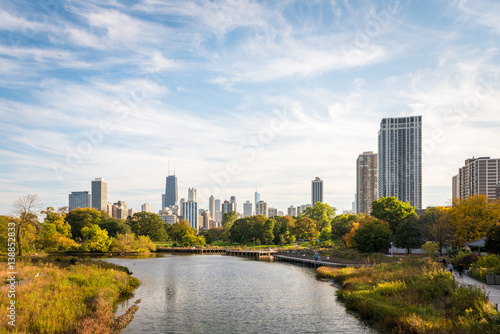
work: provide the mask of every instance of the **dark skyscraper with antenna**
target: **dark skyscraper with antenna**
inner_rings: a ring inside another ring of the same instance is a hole
[[[163,208],[176,205],[178,200],[178,193],[177,178],[175,174],[175,165],[174,167],[174,171],[173,175],[170,175],[170,162],[169,164],[169,171],[168,169],[169,176],[167,176],[166,180],[166,184],[165,193],[162,197],[162,208]]]

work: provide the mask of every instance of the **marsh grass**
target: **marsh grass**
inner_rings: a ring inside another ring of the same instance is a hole
[[[125,272],[121,268],[95,261],[81,261],[75,265],[69,265],[69,260],[60,261],[38,260],[24,259],[17,263],[17,273],[23,279],[34,278],[24,284],[16,287],[16,327],[14,331],[8,323],[9,319],[5,316],[0,317],[0,333],[109,333],[114,310],[120,297],[124,295],[130,295],[135,287],[139,286],[139,281]],[[4,287],[0,299],[0,308],[5,311],[10,300]],[[2,277],[5,281],[6,263],[0,262]],[[34,277],[37,272],[39,277]]]
[[[320,267],[317,272],[319,276],[331,278],[342,287],[337,293],[339,298],[345,302],[346,307],[357,312],[364,318],[370,321],[384,332],[405,333],[500,333],[500,316],[490,303],[484,290],[471,286],[459,286],[453,279],[451,274],[443,269],[441,265],[432,262],[426,259],[415,261],[405,261],[398,263],[379,264],[372,267],[354,268],[338,268]]]

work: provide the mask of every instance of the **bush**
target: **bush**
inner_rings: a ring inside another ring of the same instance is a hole
[[[460,258],[456,261],[453,263],[455,267],[456,266],[461,262],[464,267],[464,269],[469,269],[471,265],[472,264],[478,261],[479,256],[477,254],[473,253],[471,253]]]

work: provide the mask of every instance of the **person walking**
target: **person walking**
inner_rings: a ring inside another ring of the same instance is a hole
[[[464,267],[462,263],[460,262],[457,267],[457,270],[460,278],[463,278]]]
[[[454,273],[453,272],[454,267],[452,263],[450,262],[448,265],[448,269],[450,273]]]

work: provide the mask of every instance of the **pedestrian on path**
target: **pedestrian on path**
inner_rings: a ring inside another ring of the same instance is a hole
[[[457,270],[460,278],[463,278],[464,267],[462,263],[460,262],[457,267]]]
[[[454,267],[452,263],[450,262],[448,265],[448,269],[450,273],[454,273],[453,272]]]

